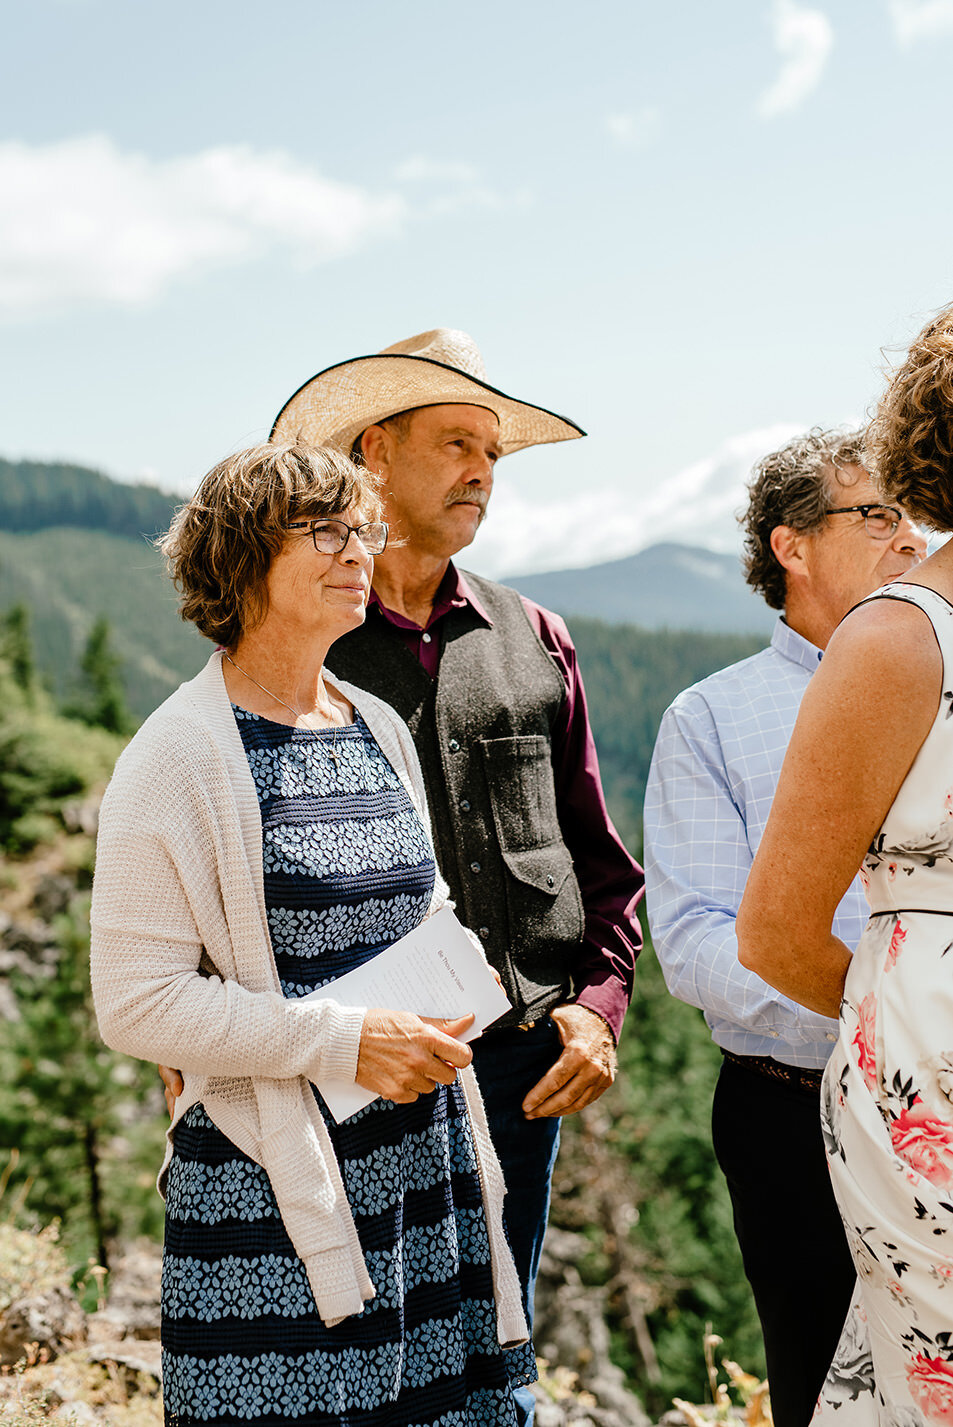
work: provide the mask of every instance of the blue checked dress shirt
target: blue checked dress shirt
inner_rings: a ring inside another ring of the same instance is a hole
[[[837,1038],[836,1023],[789,1000],[738,963],[735,922],[746,879],[766,823],[783,760],[804,691],[823,654],[779,619],[768,649],[712,675],[680,694],[662,718],[649,775],[645,805],[645,864],[647,907],[654,944],[669,990],[680,999],[703,1010],[716,1044],[739,1055],[768,1056],[785,1063],[810,1068],[823,1067]],[[853,950],[867,921],[868,906],[858,878],[851,886],[837,910],[832,930]]]

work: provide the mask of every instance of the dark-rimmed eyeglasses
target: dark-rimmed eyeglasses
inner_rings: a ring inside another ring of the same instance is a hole
[[[840,508],[831,508],[826,511],[827,515],[846,513],[859,513],[863,516],[866,532],[872,538],[878,540],[888,540],[896,533],[903,518],[903,512],[897,508],[876,504],[862,504]]]
[[[385,522],[372,521],[353,527],[340,520],[323,518],[288,523],[288,530],[309,530],[316,553],[333,556],[345,549],[352,533],[360,540],[368,554],[377,555],[383,552],[387,543],[389,528]]]

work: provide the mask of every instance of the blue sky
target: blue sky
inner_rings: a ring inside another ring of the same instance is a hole
[[[953,122],[953,0],[701,0],[451,4],[409,0],[251,4],[238,0],[29,0],[0,0],[7,64],[0,106],[0,337],[9,353],[0,395],[0,455],[71,459],[185,491],[225,452],[263,437],[282,402],[314,370],[436,325],[463,327],[481,344],[491,383],[573,417],[591,432],[586,441],[519,454],[505,462],[473,563],[491,573],[598,561],[670,535],[727,548],[743,470],[759,452],[797,427],[859,419],[881,387],[881,368],[937,306],[953,299],[953,191],[948,154]]]

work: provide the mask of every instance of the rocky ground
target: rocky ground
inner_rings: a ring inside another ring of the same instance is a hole
[[[162,1427],[159,1321],[160,1253],[156,1245],[144,1243],[127,1250],[118,1260],[110,1278],[108,1298],[86,1313],[70,1287],[65,1265],[52,1232],[35,1235],[0,1224],[0,1427],[30,1427],[38,1423],[106,1424],[110,1427]],[[611,1363],[601,1292],[584,1286],[575,1265],[581,1251],[577,1236],[554,1229],[547,1242],[541,1276],[537,1322],[540,1380],[535,1389],[539,1427],[654,1427],[638,1401],[627,1389],[620,1369]],[[769,1427],[770,1417],[724,1407],[702,1411],[684,1404],[665,1415],[659,1427],[697,1427],[706,1422],[747,1421],[751,1427]]]

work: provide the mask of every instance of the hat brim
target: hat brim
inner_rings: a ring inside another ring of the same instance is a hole
[[[319,372],[299,388],[280,411],[271,430],[271,441],[301,441],[315,445],[336,445],[348,451],[366,428],[402,411],[420,407],[447,404],[477,405],[493,412],[499,421],[501,451],[503,456],[532,445],[576,439],[587,433],[574,422],[540,407],[517,400],[454,367],[427,358],[398,354],[357,357]]]

